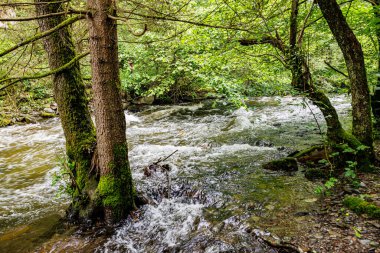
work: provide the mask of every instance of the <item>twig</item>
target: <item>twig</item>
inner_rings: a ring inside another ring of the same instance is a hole
[[[3,82],[11,81],[10,83],[2,87],[0,87],[0,91],[3,90],[20,81],[29,80],[38,79],[52,75],[60,72],[66,69],[71,67],[71,66],[82,58],[88,55],[90,53],[88,52],[82,54],[77,56],[70,61],[64,65],[58,68],[45,73],[41,73],[33,76],[15,77],[12,77],[0,80],[0,83],[5,83]]]
[[[157,162],[153,163],[155,165],[159,165],[157,164],[166,160],[176,153],[177,152],[179,151],[177,150],[176,150],[168,156],[163,159],[161,158],[158,159]]]
[[[324,135],[321,129],[321,127],[315,115],[310,106],[305,99],[304,97],[304,102],[312,114],[315,121],[319,130],[320,134],[322,137],[323,139],[324,137]],[[326,141],[323,141],[323,145],[326,159],[328,162],[330,166],[330,170],[332,171],[333,169],[333,165],[329,158],[329,156],[327,150],[327,146],[325,142]]]
[[[349,78],[349,76],[335,67],[330,64],[329,62],[325,61],[324,62],[325,64],[333,70],[347,78]]]
[[[166,177],[167,181],[167,198],[170,199],[171,197],[171,181],[169,173],[169,170],[165,170]]]
[[[57,26],[51,29],[44,32],[42,32],[36,35],[26,39],[17,44],[16,45],[1,52],[0,53],[0,57],[1,57],[23,46],[40,39],[50,35],[51,34],[67,26],[76,22],[77,21],[85,18],[85,15],[79,15],[70,18],[57,25]]]

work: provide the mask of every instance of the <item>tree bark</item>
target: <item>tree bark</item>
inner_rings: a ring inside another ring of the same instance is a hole
[[[292,75],[292,86],[301,91],[305,91],[310,88],[304,85],[309,85],[309,81],[303,76],[302,61],[303,56],[301,50],[297,44],[298,15],[299,9],[298,11],[299,0],[293,0],[291,8],[290,24],[289,35],[289,48],[287,53],[286,51],[287,57],[287,61],[291,71]]]
[[[77,61],[67,68],[53,74],[54,99],[57,102],[62,125],[66,141],[66,151],[69,162],[75,165],[72,169],[74,194],[71,206],[71,214],[86,216],[90,215],[88,193],[94,190],[93,182],[95,180],[95,175],[90,173],[91,161],[96,144],[95,131],[88,108],[88,100],[86,96],[85,87],[81,75],[79,62]],[[48,55],[49,66],[52,70],[60,68],[75,58],[76,54],[71,34],[67,26],[56,31],[49,36],[44,38],[44,48]],[[59,3],[53,0],[35,0],[36,11],[37,15],[44,15],[63,11],[62,3]],[[40,30],[43,32],[53,29],[59,24],[65,21],[65,16],[61,15],[38,20]]]
[[[116,12],[115,0],[88,0],[88,6],[91,13],[88,18],[90,40],[90,44],[92,75],[94,98],[97,144],[100,173],[100,179],[98,187],[99,198],[103,206],[105,219],[109,223],[116,222],[127,215],[131,210],[135,208],[134,199],[134,191],[128,156],[128,151],[126,137],[126,127],[125,116],[122,107],[120,92],[119,88],[120,84],[119,73],[117,35],[116,21],[108,17],[109,14],[115,16]]]
[[[368,146],[373,150],[373,144],[372,129],[371,114],[370,97],[362,48],[360,43],[347,23],[345,18],[342,13],[339,6],[335,0],[317,0],[323,15],[327,22],[344,56],[351,84],[353,119],[353,135],[356,136],[359,141]]]

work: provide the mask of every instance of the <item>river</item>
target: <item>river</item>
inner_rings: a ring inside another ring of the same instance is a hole
[[[325,128],[322,116],[314,106],[307,107],[302,97],[265,97],[250,100],[247,109],[242,108],[236,109],[223,102],[207,101],[199,103],[168,106],[150,106],[136,112],[125,111],[128,128],[129,156],[137,191],[142,192],[152,200],[152,204],[143,207],[131,217],[116,226],[111,231],[93,230],[87,231],[62,224],[59,219],[64,216],[69,199],[65,194],[59,194],[60,183],[51,185],[64,159],[64,139],[59,119],[53,119],[35,124],[0,128],[0,252],[205,252],[275,252],[257,238],[266,235],[289,237],[298,235],[308,223],[296,213],[313,211],[317,196],[314,194],[315,184],[307,181],[301,172],[291,175],[266,171],[261,168],[262,163],[285,156],[294,151],[322,142],[322,137],[315,119],[320,123],[323,132]],[[149,177],[144,176],[144,167],[175,152],[166,162],[170,167],[169,173],[158,172]],[[332,99],[341,117],[347,122],[350,106],[348,97],[338,96]]]

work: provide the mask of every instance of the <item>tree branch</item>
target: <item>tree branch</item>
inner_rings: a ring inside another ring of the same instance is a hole
[[[347,78],[349,78],[349,76],[345,73],[341,71],[335,67],[330,64],[329,62],[325,61],[324,62],[325,64],[333,70]]]
[[[63,11],[63,12],[52,13],[44,15],[31,17],[9,18],[0,18],[0,22],[19,22],[35,20],[40,19],[51,17],[64,15],[67,14],[71,14],[67,11]]]
[[[60,29],[73,23],[84,18],[86,16],[82,15],[78,15],[70,18],[64,21],[52,29],[46,31],[41,33],[36,34],[36,35],[25,40],[10,48],[9,48],[2,52],[0,52],[0,57],[1,57],[23,46],[40,39],[45,37],[59,30]]]
[[[11,7],[24,6],[28,6],[33,5],[31,6],[43,4],[48,4],[61,3],[70,2],[70,0],[61,0],[63,1],[46,2],[41,2],[37,3],[33,2],[15,3],[6,3],[0,4],[0,7],[6,6],[7,7]]]
[[[278,39],[271,36],[266,36],[260,39],[241,39],[237,41],[243,46],[257,45],[264,44],[269,44],[283,52],[285,51],[285,48],[282,42]]]
[[[174,17],[162,16],[153,16],[141,14],[130,11],[125,11],[123,12],[127,13],[148,19],[156,20],[160,20],[176,22],[185,23],[203,27],[215,28],[232,30],[243,31],[250,33],[252,33],[253,32],[247,29],[243,29],[238,27],[231,27],[227,26],[215,25],[188,20],[179,19]],[[128,21],[130,18],[119,16],[115,17],[115,16],[108,15],[109,18],[116,20],[124,21]]]
[[[311,15],[314,9],[315,3],[316,3],[315,0],[313,0],[312,5],[310,8],[310,9],[307,15],[304,20],[303,27],[302,26],[300,33],[299,31],[298,41],[297,43],[299,47],[301,47],[304,34],[306,28],[307,22]]]
[[[66,69],[71,67],[73,64],[89,54],[89,52],[86,52],[82,54],[77,56],[70,61],[64,65],[58,68],[45,73],[41,73],[33,76],[15,77],[12,77],[0,80],[0,83],[5,83],[3,82],[11,81],[10,83],[0,88],[0,92],[1,91],[20,81],[38,79],[43,78],[60,72]]]

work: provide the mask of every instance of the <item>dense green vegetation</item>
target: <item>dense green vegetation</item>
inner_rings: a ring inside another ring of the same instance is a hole
[[[295,94],[290,85],[290,74],[281,63],[279,54],[269,45],[260,45],[253,47],[242,47],[237,40],[252,36],[261,37],[276,30],[282,36],[287,36],[288,16],[278,14],[286,10],[286,5],[271,16],[265,6],[270,6],[269,2],[262,6],[258,0],[255,6],[250,6],[248,2],[233,3],[221,3],[195,2],[188,5],[179,1],[170,5],[157,6],[163,13],[172,11],[174,19],[187,20],[216,27],[207,27],[178,22],[141,18],[137,21],[132,20],[127,23],[121,22],[119,32],[120,64],[123,90],[133,99],[146,96],[154,96],[161,102],[173,102],[186,101],[209,95],[225,95],[236,99],[242,96],[262,96]],[[306,56],[316,84],[328,92],[349,92],[349,83],[346,77],[332,69],[329,65],[347,74],[342,55],[316,5],[314,10],[308,19],[302,51]],[[345,14],[349,23],[363,46],[368,76],[372,92],[377,82],[378,47],[375,30],[377,21],[373,14],[373,7],[364,1],[355,1],[341,5],[342,10]],[[20,72],[27,76],[45,71],[47,66],[41,43],[37,41],[1,58],[0,70],[1,78],[18,77]],[[29,109],[41,110],[41,106],[31,107],[24,100],[33,101],[50,95],[49,85],[50,78],[20,82],[1,92],[1,102],[10,112],[23,112]],[[36,24],[32,22],[3,22],[8,28],[1,34],[0,52],[23,38],[31,36],[35,33]],[[72,28],[78,52],[86,50],[85,23],[78,23]],[[302,24],[311,7],[310,3],[306,2],[300,5],[299,23]],[[14,9],[7,7],[18,16],[32,16],[33,10],[29,8],[20,8]],[[136,14],[160,16],[156,13],[150,13],[146,5],[135,4],[139,8]],[[89,78],[88,58],[83,63],[83,76]],[[142,32],[144,24],[148,30],[140,37],[135,37],[131,31]],[[175,6],[186,5],[179,12],[175,12]],[[73,8],[85,5],[72,3]]]

